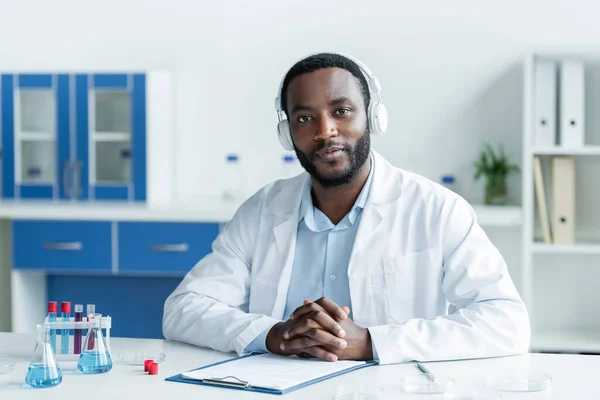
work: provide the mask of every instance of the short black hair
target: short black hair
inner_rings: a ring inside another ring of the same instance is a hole
[[[283,111],[288,115],[287,104],[287,92],[290,82],[296,77],[305,73],[309,73],[324,68],[340,68],[349,72],[359,80],[366,110],[370,102],[370,93],[367,81],[359,66],[353,61],[341,55],[333,53],[319,53],[308,57],[301,60],[291,67],[284,79],[280,96],[281,100],[281,106]]]

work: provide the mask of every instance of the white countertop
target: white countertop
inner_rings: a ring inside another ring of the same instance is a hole
[[[151,205],[142,203],[115,202],[107,201],[86,202],[21,200],[17,201],[0,201],[0,218],[11,219],[85,220],[100,221],[160,221],[203,222],[227,222],[239,207],[240,203],[225,203],[216,199],[208,198],[197,203]]]
[[[159,375],[151,376],[143,372],[143,368],[129,366],[116,363],[110,372],[100,375],[83,375],[74,371],[75,362],[63,364],[63,381],[59,386],[48,389],[31,389],[23,385],[34,343],[33,336],[9,333],[0,333],[0,357],[12,357],[18,360],[16,369],[8,375],[0,375],[0,399],[105,399],[223,399],[276,399],[274,395],[170,382],[164,381],[167,377],[233,356],[177,343],[158,340],[111,338],[113,358],[119,353],[145,351],[166,353],[166,360],[159,365]],[[502,399],[600,399],[600,380],[596,377],[600,367],[600,356],[529,354],[521,356],[433,363],[424,364],[435,375],[449,375],[455,378],[457,386],[466,387],[481,380],[486,376],[497,376],[519,372],[526,374],[549,374],[553,380],[552,390],[532,393],[504,393]],[[363,385],[384,388],[383,399],[400,399],[417,398],[438,399],[439,397],[414,397],[400,391],[399,382],[403,375],[420,373],[413,363],[370,367],[358,370],[305,387],[284,395],[283,399],[334,399],[335,392],[342,387],[356,388]]]
[[[208,197],[193,203],[178,203],[158,205],[151,205],[140,203],[114,202],[52,201],[22,200],[14,201],[0,200],[0,219],[36,219],[69,220],[133,221],[215,222],[220,223],[226,222],[232,218],[239,206],[239,202],[224,202],[217,198]],[[501,227],[520,226],[522,219],[521,207],[515,206],[495,206],[473,205],[480,225]]]

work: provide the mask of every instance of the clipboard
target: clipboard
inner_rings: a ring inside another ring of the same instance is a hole
[[[216,387],[262,393],[271,394],[282,395],[313,384],[356,370],[379,364],[378,361],[369,361],[346,368],[337,371],[326,375],[322,375],[310,380],[304,381],[288,388],[282,390],[278,389],[253,386],[251,382],[245,381],[234,376],[217,376],[202,380],[187,378],[182,373],[166,378],[166,381]],[[204,366],[185,372],[184,373],[201,370],[251,357],[258,356],[264,353],[252,353],[250,354],[241,356]]]

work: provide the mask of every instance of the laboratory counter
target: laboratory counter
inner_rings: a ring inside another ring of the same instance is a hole
[[[44,389],[33,389],[26,387],[24,381],[35,341],[33,335],[9,333],[0,333],[0,357],[10,357],[17,361],[15,369],[9,374],[0,375],[0,399],[58,399],[65,400],[86,398],[91,399],[186,399],[190,398],[207,399],[299,399],[335,399],[336,393],[349,390],[360,390],[365,387],[383,389],[382,399],[441,398],[434,396],[417,397],[400,391],[400,381],[403,376],[420,373],[415,364],[411,363],[369,367],[350,372],[291,392],[282,396],[164,381],[167,377],[192,369],[229,358],[234,356],[178,343],[154,339],[137,339],[111,338],[110,343],[114,366],[108,373],[97,375],[83,375],[76,371],[76,362],[66,362],[62,364],[63,382],[56,387]],[[423,363],[436,376],[450,375],[455,378],[457,388],[467,388],[489,376],[498,377],[508,375],[539,375],[546,374],[552,376],[552,388],[544,391],[525,393],[502,392],[502,399],[600,399],[600,381],[597,376],[600,366],[600,356],[541,354],[527,354],[519,356],[471,360]],[[143,368],[124,364],[119,361],[120,356],[141,351],[166,354],[164,361],[160,363],[157,376],[144,373]]]
[[[231,219],[241,204],[235,201],[227,202],[215,196],[199,198],[192,202],[177,202],[161,204],[152,204],[135,202],[115,201],[87,201],[83,202],[69,201],[23,200],[0,200],[0,219],[16,220],[21,219],[48,220],[84,220],[107,221],[155,221],[178,222],[206,222],[225,223]],[[520,206],[490,206],[474,204],[473,207],[477,216],[479,224],[485,227],[501,227],[520,226],[522,219],[522,212]]]

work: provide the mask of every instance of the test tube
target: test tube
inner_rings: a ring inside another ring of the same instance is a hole
[[[82,329],[74,329],[74,354],[81,354],[82,338]],[[81,322],[83,317],[83,304],[76,304],[74,307],[74,322]]]
[[[49,302],[48,303],[48,307],[47,309],[48,313],[48,317],[47,315],[48,322],[56,322],[56,319],[58,306],[56,301],[51,301]],[[55,352],[56,350],[56,331],[51,326],[50,329],[50,343],[53,351]]]
[[[70,329],[61,329],[61,354],[68,354],[69,346],[69,335]],[[70,321],[71,303],[69,302],[62,302],[61,305],[62,317],[61,321],[66,322]]]
[[[87,307],[87,320],[88,322],[92,319],[89,317],[92,317],[95,313],[95,304],[88,304]],[[91,332],[88,343],[88,347],[87,350],[93,350],[95,345],[94,336],[93,337],[93,332]]]

